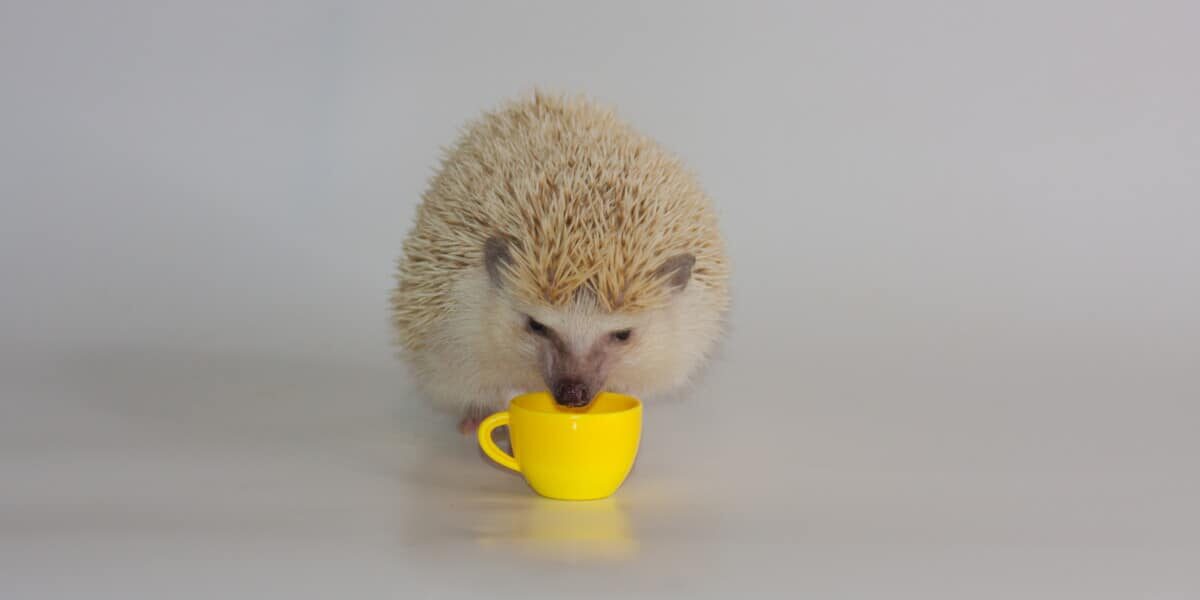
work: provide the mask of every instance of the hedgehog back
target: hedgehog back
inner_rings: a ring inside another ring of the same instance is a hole
[[[530,98],[513,102],[470,123],[446,154],[418,208],[416,224],[405,243],[393,303],[393,317],[406,347],[419,347],[429,328],[453,309],[451,291],[456,279],[469,269],[482,269],[484,244],[497,235],[509,243],[510,260],[503,265],[504,287],[520,302],[561,307],[580,293],[590,293],[605,312],[634,312],[662,307],[672,294],[659,267],[670,257],[689,252],[696,258],[690,284],[709,288],[713,302],[725,308],[727,267],[717,224],[709,200],[683,165],[650,139],[635,132],[611,111],[581,99],[565,99],[536,93]]]

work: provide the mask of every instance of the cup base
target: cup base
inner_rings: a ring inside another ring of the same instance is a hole
[[[562,501],[590,501],[606,499],[611,497],[615,494],[617,490],[602,494],[566,494],[568,495],[550,493],[531,487],[529,488],[539,496],[548,499]]]

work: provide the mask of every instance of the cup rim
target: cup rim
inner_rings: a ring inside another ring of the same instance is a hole
[[[518,401],[528,398],[549,396],[550,392],[544,391],[521,394],[511,399],[509,403],[509,410],[519,409],[526,412],[543,415],[549,415],[574,418],[583,417],[594,418],[624,415],[641,409],[642,403],[639,399],[631,395],[614,392],[600,392],[597,397],[602,396],[613,396],[626,399],[633,403],[628,407],[618,410],[593,413],[587,411],[588,407],[574,409],[562,407],[551,410],[545,410],[521,405]]]

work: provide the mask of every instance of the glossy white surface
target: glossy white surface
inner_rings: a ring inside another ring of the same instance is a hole
[[[1195,3],[727,3],[168,3],[130,0],[99,3],[5,2],[0,8],[0,599],[662,597],[998,599],[1200,598],[1200,276],[1198,11]],[[534,83],[593,93],[685,157],[718,202],[734,262],[735,304],[728,343],[695,389],[672,401],[648,400],[644,447],[632,477],[611,503],[563,504],[535,499],[516,476],[489,465],[449,418],[429,414],[390,355],[385,309],[392,264],[431,166],[464,118]]]
[[[962,408],[930,425],[933,401],[916,402],[890,413],[879,404],[866,413],[811,395],[806,409],[725,417],[716,399],[748,401],[732,383],[716,382],[691,401],[651,409],[641,461],[625,487],[608,503],[562,503],[535,498],[515,475],[491,467],[449,421],[404,405],[403,383],[389,370],[244,356],[100,351],[63,356],[5,376],[5,396],[22,400],[0,419],[0,571],[7,597],[289,597],[454,597],[472,591],[493,597],[642,596],[683,593],[722,596],[756,590],[826,597],[1119,598],[1187,598],[1199,590],[1200,526],[1192,424],[1160,422],[1157,435],[1149,435],[1150,416],[1125,420],[1126,435],[1081,432],[1090,419],[1058,415],[1019,424],[1017,415]]]

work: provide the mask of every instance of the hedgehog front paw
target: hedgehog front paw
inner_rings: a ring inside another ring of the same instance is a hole
[[[459,432],[464,435],[470,435],[475,434],[479,426],[483,419],[481,417],[473,416],[465,416],[459,421],[458,428]]]

